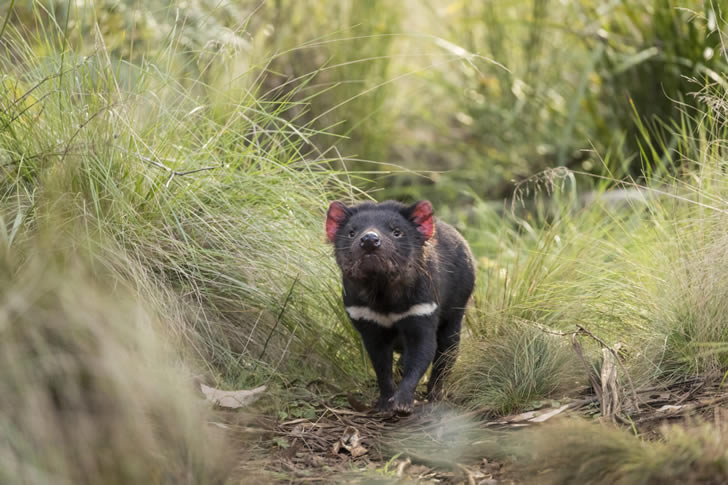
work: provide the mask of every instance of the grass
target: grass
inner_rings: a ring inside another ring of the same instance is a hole
[[[467,341],[452,377],[451,394],[455,399],[464,401],[468,406],[487,414],[504,415],[515,413],[546,399],[559,399],[570,393],[583,389],[584,376],[579,363],[568,343],[555,336],[544,333],[541,329],[525,327],[514,322],[509,322],[500,331],[485,338],[474,338]]]
[[[722,377],[726,369],[726,355],[720,344],[726,341],[726,324],[723,312],[725,284],[722,280],[724,261],[725,238],[722,231],[724,215],[711,216],[702,222],[703,227],[697,231],[692,228],[677,233],[675,264],[665,273],[665,285],[658,294],[663,303],[654,316],[651,341],[655,354],[654,360],[660,359],[657,367],[663,379],[677,379],[683,376],[703,376],[714,379]]]
[[[143,276],[175,293],[188,310],[187,328],[200,337],[192,343],[212,370],[251,369],[260,364],[273,373],[285,367],[286,349],[312,348],[331,355],[341,377],[359,366],[350,356],[357,351],[340,319],[324,318],[339,308],[331,290],[337,281],[318,230],[322,209],[333,194],[343,195],[346,187],[327,166],[327,159],[311,158],[303,149],[304,140],[313,134],[309,128],[297,127],[280,117],[290,104],[258,101],[253,88],[240,98],[237,89],[228,92],[196,80],[189,89],[161,69],[167,57],[149,58],[143,66],[130,68],[137,82],[129,89],[123,87],[105,51],[81,59],[70,52],[43,58],[34,56],[35,44],[52,50],[52,41],[38,37],[33,45],[25,40],[22,32],[11,26],[3,38],[7,49],[18,62],[5,61],[3,85],[3,131],[0,137],[5,174],[1,188],[8,221],[18,219],[30,230],[46,217],[55,218],[58,211],[70,221],[78,221],[84,234],[70,234],[74,244],[86,245],[105,265],[118,271],[120,279],[135,280],[115,255],[126,255],[146,271]],[[307,353],[311,369],[317,366],[315,354]],[[85,236],[97,236],[101,243],[86,243]]]
[[[561,484],[589,484],[612,483],[623,485],[670,483],[697,483],[714,484],[723,483],[728,477],[728,458],[725,451],[726,430],[704,423],[696,423],[690,428],[675,425],[663,428],[663,442],[646,442],[621,430],[578,420],[568,420],[537,430],[532,430],[512,438],[516,450],[529,450],[520,457],[526,483]]]
[[[354,1],[302,3],[290,0],[267,4],[252,21],[251,31],[268,30],[274,34],[266,37],[262,44],[276,54],[271,64],[271,73],[266,82],[272,93],[278,95],[287,91],[286,85],[293,79],[305,78],[311,81],[296,93],[295,98],[307,101],[309,108],[303,117],[336,137],[313,138],[312,142],[325,150],[337,150],[347,157],[340,161],[349,170],[370,171],[377,168],[377,162],[387,162],[392,133],[396,128],[396,118],[392,116],[400,103],[391,103],[397,96],[397,86],[390,81],[399,74],[392,69],[400,55],[396,52],[403,22],[406,17],[404,7],[385,1],[358,2]]]
[[[560,362],[573,371],[583,367],[563,356],[569,336],[581,325],[610,346],[622,346],[625,369],[639,387],[665,386],[695,377],[715,383],[722,380],[726,372],[724,301],[725,198],[723,124],[717,121],[722,104],[709,89],[702,98],[706,102],[699,110],[684,109],[682,123],[674,126],[669,139],[681,140],[671,149],[664,145],[640,154],[646,158],[669,152],[669,158],[648,162],[657,167],[644,184],[607,179],[610,183],[584,197],[579,184],[580,174],[561,169],[548,171],[519,187],[530,205],[522,210],[519,201],[498,220],[484,202],[461,223],[469,240],[476,241],[480,276],[468,326],[473,335],[473,347],[463,352],[458,375],[452,382],[453,394],[492,411],[507,413],[527,407],[527,390],[556,388],[562,372],[550,365]],[[536,342],[549,340],[539,332],[564,333],[562,345],[540,346],[539,359],[519,358],[531,354]],[[587,350],[595,368],[599,367],[598,345]],[[660,145],[666,138],[653,137],[646,131],[642,134],[649,144]],[[671,177],[674,168],[664,165],[680,160],[681,175]],[[551,396],[544,391],[533,393],[536,400]]]

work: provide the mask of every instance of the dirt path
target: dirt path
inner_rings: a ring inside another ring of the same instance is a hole
[[[257,433],[255,460],[247,460],[243,477],[254,469],[266,481],[285,483],[336,483],[365,481],[379,483],[456,483],[488,485],[521,483],[518,477],[518,465],[502,448],[503,439],[526,428],[534,430],[546,422],[569,416],[610,423],[627,428],[648,440],[660,438],[659,427],[665,423],[673,423],[697,416],[708,419],[728,403],[728,394],[719,387],[693,379],[667,389],[641,391],[638,396],[640,403],[639,410],[617,415],[608,419],[600,415],[600,404],[596,395],[560,402],[550,401],[543,407],[512,416],[486,419],[481,412],[469,411],[446,404],[419,404],[411,416],[401,417],[354,410],[362,407],[355,401],[351,407],[341,405],[342,399],[319,399],[312,403],[311,416],[279,421],[263,417],[252,427],[240,423],[240,415],[228,412],[220,416],[235,430],[251,429]]]
[[[387,483],[399,481],[425,483],[470,483],[477,484],[516,483],[507,477],[507,468],[501,463],[485,459],[472,448],[473,431],[483,427],[465,414],[445,406],[419,405],[411,416],[401,417],[326,407],[321,409],[315,421],[302,418],[279,423],[275,429],[276,437],[286,440],[287,447],[277,452],[277,461],[269,463],[269,469],[288,474],[292,481],[310,481],[337,482],[366,477]]]

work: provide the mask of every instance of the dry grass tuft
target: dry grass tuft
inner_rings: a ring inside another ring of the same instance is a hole
[[[454,369],[450,388],[451,394],[465,401],[467,405],[491,413],[501,415],[519,411],[536,401],[543,399],[558,398],[570,390],[582,388],[585,375],[576,355],[563,338],[545,333],[540,329],[523,324],[514,324],[501,328],[497,334],[481,338],[475,337],[465,342],[462,354]]]

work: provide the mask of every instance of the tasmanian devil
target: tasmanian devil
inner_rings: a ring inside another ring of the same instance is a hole
[[[461,325],[466,305],[472,293],[475,279],[473,260],[467,243],[453,227],[434,218],[430,201],[421,201],[409,206],[397,202],[365,203],[349,207],[336,200],[329,205],[326,223],[326,232],[329,240],[334,244],[336,260],[342,272],[343,300],[348,316],[360,334],[376,374],[380,393],[377,408],[406,414],[412,411],[415,388],[432,362],[433,366],[427,389],[429,399],[434,400],[440,396],[443,376],[448,372],[459,342]],[[393,353],[395,349],[402,351],[403,376],[398,386],[393,382]]]

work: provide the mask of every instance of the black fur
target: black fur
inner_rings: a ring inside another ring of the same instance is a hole
[[[390,329],[366,319],[352,319],[352,323],[361,335],[377,376],[380,393],[377,408],[406,413],[411,412],[415,389],[430,364],[434,363],[428,386],[428,399],[437,399],[441,392],[442,379],[448,370],[457,350],[464,311],[473,290],[475,278],[472,256],[465,240],[450,225],[432,218],[432,208],[427,200],[408,206],[391,201],[378,204],[365,203],[349,208],[336,201],[331,204],[327,220],[327,233],[334,244],[336,260],[342,271],[343,297],[345,307],[366,307],[381,314],[403,313],[417,304],[434,303],[438,305],[434,313],[424,316],[410,316],[394,322]],[[392,372],[394,350],[402,350],[403,378],[397,387],[394,383]],[[373,231],[379,238],[370,235],[363,240],[362,236]]]

